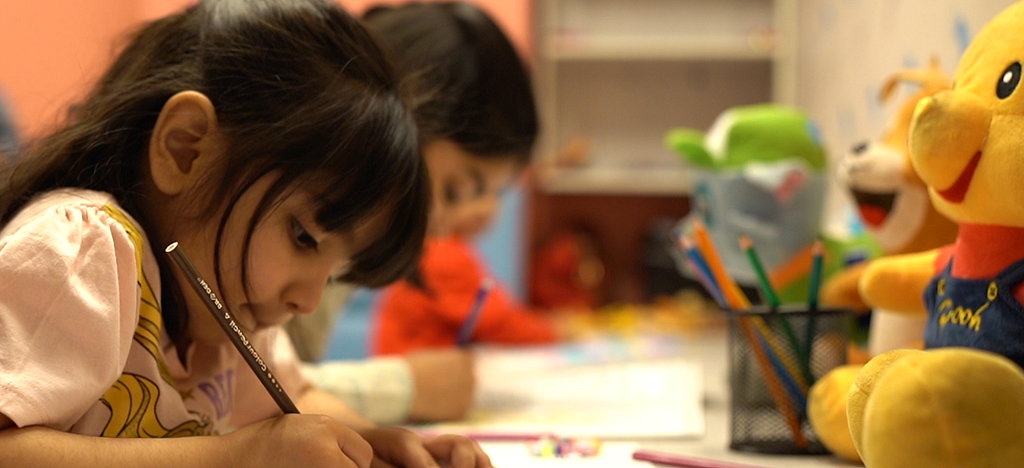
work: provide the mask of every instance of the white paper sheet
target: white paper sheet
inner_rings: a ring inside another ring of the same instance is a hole
[[[514,358],[500,352],[483,353],[478,359],[478,391],[476,404],[468,420],[458,423],[429,426],[429,431],[483,434],[493,433],[512,434],[552,434],[564,437],[597,437],[605,439],[630,439],[656,437],[700,437],[704,431],[703,387],[704,383],[702,366],[683,358],[585,364],[569,364],[541,354],[523,354],[520,350]]]

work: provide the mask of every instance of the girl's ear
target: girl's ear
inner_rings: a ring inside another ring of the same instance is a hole
[[[188,191],[201,179],[223,151],[217,127],[217,116],[211,101],[204,95],[195,91],[185,91],[174,95],[166,102],[159,115],[150,139],[147,158],[151,176],[158,190],[167,195],[173,196]]]

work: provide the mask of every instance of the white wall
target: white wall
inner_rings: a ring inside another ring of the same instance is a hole
[[[963,51],[982,26],[999,12],[1015,2],[1011,0],[800,0],[800,36],[798,40],[798,82],[797,103],[817,120],[834,161],[858,141],[879,137],[894,111],[895,105],[883,106],[878,102],[879,88],[889,75],[902,68],[926,65],[931,56],[937,56],[943,69],[951,76]],[[827,229],[844,229],[850,213],[845,193],[834,187],[828,205]]]

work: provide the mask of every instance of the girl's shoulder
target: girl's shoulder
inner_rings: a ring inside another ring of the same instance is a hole
[[[0,236],[5,236],[17,231],[33,223],[44,219],[52,223],[76,222],[74,217],[61,218],[55,214],[71,211],[94,211],[109,205],[121,210],[115,199],[108,193],[76,188],[69,188],[50,191],[37,195],[22,207],[18,212],[0,231]]]
[[[147,246],[146,237],[139,224],[123,210],[111,194],[81,189],[61,189],[42,194],[29,201],[0,231],[0,268],[31,262],[55,275],[72,274],[87,270],[93,272],[109,270],[122,280],[131,284],[145,271],[151,271],[155,280],[158,270],[152,251]],[[90,275],[97,277],[106,275]]]
[[[27,381],[25,394],[17,395],[19,403],[0,409],[21,425],[38,424],[66,430],[80,418],[117,379],[126,365],[133,336],[142,316],[151,310],[143,305],[157,303],[159,292],[158,268],[137,224],[121,209],[109,194],[81,190],[61,190],[44,194],[30,201],[0,231],[0,322],[11,325],[4,337],[4,353],[0,353],[0,369],[19,369],[20,375],[6,375],[0,370],[0,381]],[[159,322],[158,312],[150,314]],[[159,336],[154,336],[152,342],[159,343]],[[38,385],[44,381],[52,385]]]

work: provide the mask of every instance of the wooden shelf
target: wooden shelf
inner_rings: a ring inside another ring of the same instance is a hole
[[[728,36],[708,37],[610,36],[590,36],[552,35],[545,40],[545,54],[550,60],[563,61],[589,61],[664,60],[668,61],[689,60],[719,60],[762,61],[774,59],[770,38],[757,36],[743,37],[732,37]]]
[[[692,192],[693,184],[692,175],[689,170],[672,167],[661,168],[655,167],[635,168],[621,167],[594,166],[568,169],[550,168],[540,172],[540,185],[548,193],[559,194],[673,195],[686,196]]]

